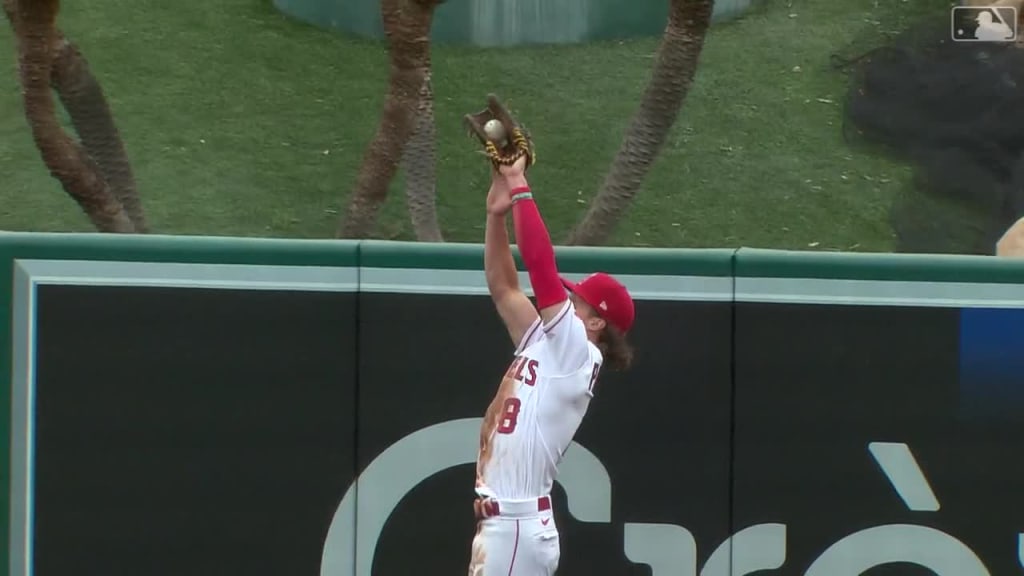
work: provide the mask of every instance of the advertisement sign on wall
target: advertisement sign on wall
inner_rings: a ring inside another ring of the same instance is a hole
[[[463,572],[475,526],[471,504],[480,418],[511,358],[512,346],[488,299],[482,273],[468,267],[351,265],[188,262],[17,260],[11,282],[10,574],[312,574],[342,576]],[[631,373],[602,377],[589,413],[566,455],[553,496],[562,547],[559,574],[730,576],[771,573],[805,576],[973,576],[1013,574],[1024,568],[1024,498],[1018,490],[1024,445],[1024,296],[1012,283],[970,292],[964,285],[851,279],[780,282],[699,272],[679,276],[653,273],[625,275],[638,297],[637,362]]]

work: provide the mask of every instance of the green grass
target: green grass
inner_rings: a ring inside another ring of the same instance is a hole
[[[59,24],[81,47],[104,86],[124,138],[154,233],[316,238],[332,237],[366,146],[375,129],[386,80],[386,53],[383,43],[348,39],[280,16],[267,0],[219,0],[215,2],[170,2],[154,0],[97,0],[66,4]],[[840,112],[846,78],[829,67],[829,55],[893,16],[920,11],[921,0],[828,0],[771,0],[739,20],[712,27],[698,77],[666,149],[648,177],[642,195],[613,235],[617,245],[712,247],[756,246],[793,249],[887,251],[893,246],[887,213],[893,198],[908,179],[907,169],[850,149],[842,140]],[[600,184],[645,85],[658,39],[563,47],[537,47],[500,50],[434,47],[434,67],[439,135],[439,212],[447,240],[481,242],[487,172],[458,121],[465,112],[478,109],[489,90],[501,94],[529,124],[541,157],[531,179],[555,239],[564,237]],[[32,144],[21,108],[11,31],[0,28],[0,53],[8,55],[0,73],[0,162],[5,176],[0,191],[0,230],[89,231],[89,223],[48,174]],[[378,237],[411,239],[400,179],[379,222]]]

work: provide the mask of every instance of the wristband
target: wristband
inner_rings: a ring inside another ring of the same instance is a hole
[[[511,196],[513,204],[521,200],[532,199],[532,194],[530,188],[526,186],[521,186],[511,190]]]

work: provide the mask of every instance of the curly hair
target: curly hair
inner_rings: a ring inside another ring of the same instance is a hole
[[[608,324],[600,333],[597,345],[604,357],[604,365],[614,371],[624,371],[629,369],[632,365],[634,357],[634,351],[626,336],[612,325]]]

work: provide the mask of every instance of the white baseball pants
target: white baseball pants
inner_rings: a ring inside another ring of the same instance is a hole
[[[477,503],[479,521],[477,531],[472,543],[472,554],[468,572],[469,576],[552,576],[557,569],[560,553],[559,535],[553,519],[549,497],[525,501],[489,500]]]

